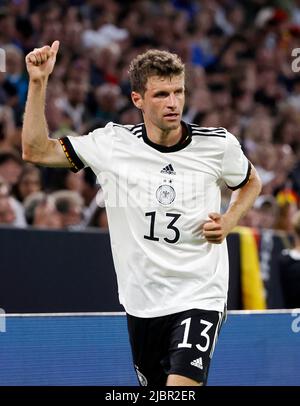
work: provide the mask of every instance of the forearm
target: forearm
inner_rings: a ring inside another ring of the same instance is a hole
[[[47,145],[49,144],[47,123],[45,116],[45,102],[46,94],[47,80],[46,78],[42,80],[30,81],[26,105],[25,109],[22,133],[22,140],[23,158],[26,160],[34,161],[38,162],[47,149]]]
[[[28,54],[25,59],[26,63],[26,67],[30,78],[27,100],[25,109],[22,133],[22,139],[23,159],[32,163],[49,166],[58,167],[72,167],[72,164],[66,156],[58,140],[48,138],[48,129],[45,114],[45,107],[46,91],[48,78],[52,71],[56,60],[56,55],[59,48],[59,41],[54,41],[51,47],[47,45],[41,48],[36,49]]]
[[[247,212],[253,205],[257,197],[261,191],[261,182],[259,176],[258,176],[254,167],[252,167],[252,174],[247,184],[232,193],[230,204],[228,209],[224,215],[223,215],[226,219],[227,224],[230,231],[237,225],[239,221]]]

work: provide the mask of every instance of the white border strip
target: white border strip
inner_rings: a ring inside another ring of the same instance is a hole
[[[6,318],[7,317],[70,317],[99,316],[122,316],[126,314],[125,312],[85,312],[79,313],[81,312],[76,312],[74,313],[10,313],[4,313]]]
[[[236,315],[240,315],[259,314],[286,314],[293,313],[297,310],[300,314],[300,308],[295,308],[297,309],[279,309],[259,310],[234,310],[228,311],[228,314]]]
[[[94,316],[124,316],[127,314],[124,312],[75,312],[73,313],[10,313],[4,313],[5,317],[82,317],[89,316],[87,317]],[[262,314],[286,314],[298,312],[300,313],[300,307],[295,309],[281,309],[259,310],[233,310],[226,312],[230,315],[239,315]]]

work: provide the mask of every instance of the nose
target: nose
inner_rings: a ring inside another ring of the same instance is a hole
[[[176,107],[177,101],[176,97],[174,93],[170,93],[168,97],[168,104],[167,102],[168,107],[173,108],[175,108]]]

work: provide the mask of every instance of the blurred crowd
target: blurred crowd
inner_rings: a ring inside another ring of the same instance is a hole
[[[96,227],[107,230],[106,209],[96,204],[101,192],[93,174],[88,168],[76,174],[68,170],[36,167],[21,160],[21,129],[28,82],[24,61],[25,55],[35,48],[60,40],[61,45],[54,71],[49,80],[46,111],[50,137],[56,138],[69,134],[85,134],[110,121],[122,124],[136,124],[142,121],[139,111],[132,106],[127,71],[129,63],[134,56],[150,48],[166,49],[178,54],[186,64],[187,74],[186,105],[183,119],[204,126],[225,127],[239,139],[246,154],[257,169],[263,181],[262,194],[241,224],[253,227],[292,231],[292,216],[299,209],[300,193],[300,70],[300,47],[300,1],[236,0],[138,0],[134,1],[102,0],[60,0],[56,1],[0,0],[0,46],[6,55],[6,71],[0,73],[0,223],[23,227],[72,228]],[[223,211],[230,198],[229,192],[224,186]]]

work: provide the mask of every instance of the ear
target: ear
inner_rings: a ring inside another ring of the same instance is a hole
[[[143,107],[143,99],[140,93],[139,93],[132,91],[131,94],[132,101],[135,106],[139,109],[142,109]]]

